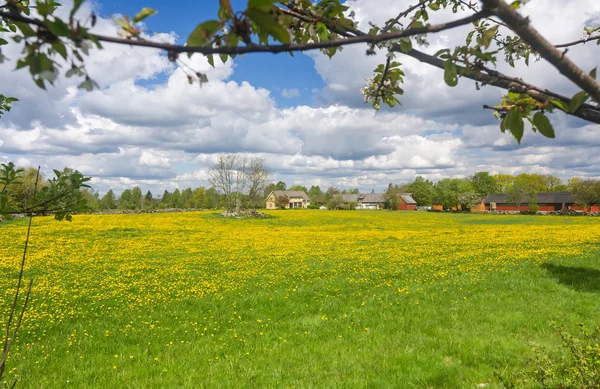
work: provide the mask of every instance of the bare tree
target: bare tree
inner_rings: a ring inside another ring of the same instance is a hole
[[[228,155],[223,155],[219,156],[216,163],[209,171],[209,181],[219,194],[225,199],[227,210],[232,210],[232,196],[235,179],[235,171],[236,157],[233,153]]]
[[[264,200],[264,193],[269,177],[269,173],[265,166],[265,160],[257,157],[250,160],[248,168],[248,184],[249,188],[248,195],[252,207],[256,209],[260,203]]]
[[[242,200],[245,195],[248,195],[253,206],[257,204],[265,187],[268,177],[268,173],[264,166],[264,160],[260,158],[250,158],[245,155],[228,154],[219,156],[216,163],[209,171],[209,181],[214,186],[217,191],[225,200],[228,211],[234,210],[239,213],[243,205]]]
[[[244,155],[234,156],[234,164],[235,186],[235,209],[236,213],[240,211],[242,203],[242,197],[245,193],[248,186],[248,168],[249,162],[248,157]]]

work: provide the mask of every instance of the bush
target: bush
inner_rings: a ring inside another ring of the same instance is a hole
[[[580,324],[580,339],[570,334],[564,326],[560,327],[551,322],[551,327],[555,330],[562,343],[563,349],[568,352],[568,357],[558,359],[550,356],[542,349],[536,349],[534,358],[526,367],[508,379],[498,375],[501,382],[507,389],[520,388],[552,388],[575,389],[587,389],[600,388],[600,325],[596,327],[594,331],[590,332],[584,326]]]
[[[320,206],[318,204],[312,203],[310,204],[309,204],[307,208],[310,209],[320,209]]]

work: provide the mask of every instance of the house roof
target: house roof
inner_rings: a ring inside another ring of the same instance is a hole
[[[366,194],[362,199],[362,203],[384,203],[385,201],[384,194]]]
[[[301,198],[305,200],[310,201],[310,199],[308,195],[303,191],[278,190],[274,190],[273,193],[275,197],[279,197],[284,196],[288,198]]]
[[[347,203],[352,202],[358,202],[359,198],[361,198],[365,195],[355,194],[341,194],[340,196],[342,197],[343,201]]]
[[[540,204],[561,204],[566,203],[571,204],[576,202],[571,198],[571,192],[538,192],[536,201]],[[490,194],[485,198],[484,203],[488,204],[491,203],[507,204],[507,194]]]

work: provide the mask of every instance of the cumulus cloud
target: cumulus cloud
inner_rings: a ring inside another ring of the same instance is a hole
[[[301,105],[279,109],[276,99],[300,97],[299,89],[283,89],[276,95],[247,81],[233,81],[234,63],[230,60],[213,68],[202,56],[193,56],[188,62],[192,68],[207,74],[209,83],[190,86],[183,70],[169,62],[164,54],[148,49],[106,45],[104,50],[93,50],[87,63],[88,71],[102,87],[90,93],[78,90],[76,80],[63,79],[45,92],[35,87],[26,71],[12,71],[15,62],[0,63],[0,86],[21,100],[0,122],[0,161],[12,160],[24,166],[41,164],[45,170],[70,166],[94,177],[92,184],[102,191],[112,188],[118,191],[136,184],[154,191],[208,184],[208,171],[219,153],[243,152],[264,158],[274,180],[284,180],[289,184],[318,185],[383,190],[387,183],[408,181],[421,174],[433,180],[449,176],[464,177],[480,170],[501,173],[539,172],[567,176],[595,176],[600,166],[598,126],[558,114],[552,116],[558,138],[551,140],[527,130],[521,146],[508,134],[501,134],[497,122],[481,105],[496,103],[503,92],[488,86],[477,92],[470,80],[462,80],[456,88],[446,87],[440,70],[424,65],[411,58],[399,57],[407,77],[401,108],[376,112],[363,104],[359,90],[376,65],[384,61],[384,53],[366,57],[364,47],[357,45],[348,47],[332,59],[312,53],[315,69],[325,82],[325,88],[311,91],[317,100],[316,106]],[[531,17],[533,25],[554,42],[577,39],[584,25],[600,18],[600,3],[589,0],[576,0],[567,9],[549,0],[528,3],[523,11]],[[347,3],[355,10],[362,29],[368,21],[380,24],[413,2],[406,0],[352,0]],[[568,94],[576,90],[548,64],[539,61],[528,68],[500,68],[510,74],[518,74],[535,84]],[[430,45],[425,51],[433,52],[442,47],[461,44],[467,31],[465,27],[429,37]],[[568,55],[586,69],[597,65],[597,56],[589,56],[589,46],[570,49]],[[100,19],[96,31],[105,34],[114,34],[114,26],[110,20]],[[152,35],[151,39],[173,43],[177,37],[172,33]],[[442,13],[433,16],[432,24],[462,16]],[[9,58],[18,58],[18,46],[10,45],[3,52]],[[560,31],[553,26],[558,17],[569,21]]]

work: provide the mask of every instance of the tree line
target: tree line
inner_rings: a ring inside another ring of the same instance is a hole
[[[340,189],[332,185],[324,190],[318,185],[306,186],[298,184],[289,186],[283,181],[269,183],[270,174],[262,159],[231,154],[219,157],[209,172],[209,186],[190,187],[183,189],[165,190],[159,195],[153,194],[150,190],[144,191],[138,186],[124,190],[119,196],[111,189],[101,196],[98,191],[90,187],[80,187],[78,197],[86,202],[87,210],[91,212],[111,210],[134,210],[145,211],[176,208],[181,209],[223,209],[234,210],[264,208],[267,195],[276,190],[289,190],[304,191],[311,199],[311,209],[325,206],[330,209],[352,209],[354,204],[343,201],[342,194],[360,194],[359,189]],[[600,203],[600,179],[569,178],[566,182],[553,175],[527,174],[513,175],[478,172],[466,178],[445,178],[435,182],[418,175],[414,181],[397,184],[389,184],[384,194],[385,208],[397,209],[398,195],[402,193],[410,193],[420,207],[440,205],[447,209],[457,208],[468,209],[478,204],[489,194],[506,193],[508,202],[515,205],[528,204],[535,209],[534,196],[540,192],[570,192],[577,203],[584,207]],[[30,168],[21,170],[18,184],[7,187],[5,196],[8,207],[14,209],[26,209],[32,198],[38,169]],[[51,180],[40,173],[38,191],[50,186]],[[73,170],[65,167],[62,174],[73,174]]]

